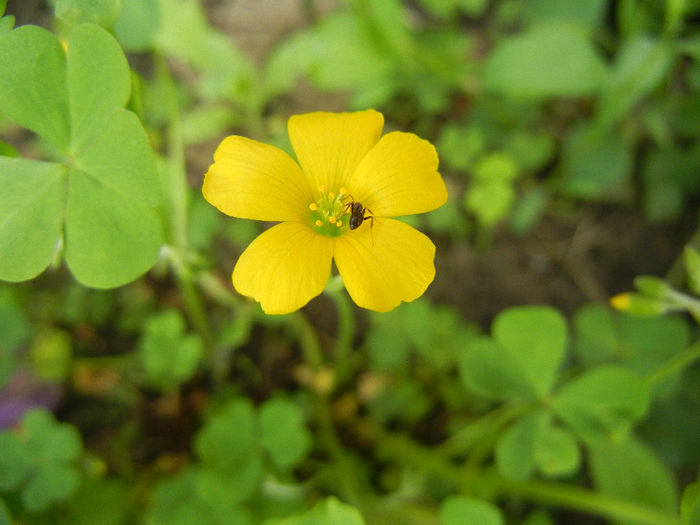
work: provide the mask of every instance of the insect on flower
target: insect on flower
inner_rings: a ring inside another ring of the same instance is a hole
[[[351,201],[345,205],[345,209],[346,213],[350,209],[349,227],[351,231],[359,227],[365,220],[370,219],[370,229],[372,229],[374,224],[374,216],[372,212],[369,208],[365,208],[361,203],[355,201],[351,194],[350,196]],[[365,211],[371,215],[365,216]]]
[[[318,112],[292,116],[288,123],[289,137],[297,160],[278,148],[240,136],[226,137],[214,153],[214,161],[205,176],[202,191],[207,201],[223,212],[234,217],[279,223],[266,230],[245,249],[235,265],[232,278],[234,287],[240,294],[254,298],[268,314],[280,314],[295,311],[324,290],[334,263],[351,298],[361,307],[388,312],[403,301],[411,301],[423,294],[435,275],[435,247],[428,237],[395,217],[427,212],[441,206],[447,200],[447,190],[438,170],[438,155],[433,145],[411,133],[394,131],[382,136],[383,116],[378,111],[368,110],[352,113]],[[367,219],[370,223],[370,228],[360,228]]]

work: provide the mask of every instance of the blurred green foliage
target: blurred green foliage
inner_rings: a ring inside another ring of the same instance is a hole
[[[12,6],[0,23],[0,268],[0,293],[0,449],[0,523],[226,525],[522,523],[544,525],[570,519],[555,507],[601,516],[615,523],[694,524],[700,521],[699,369],[700,267],[697,232],[679,260],[684,279],[637,276],[635,290],[613,298],[613,305],[583,304],[568,317],[553,305],[507,307],[494,316],[489,333],[466,319],[456,305],[420,299],[389,312],[358,317],[337,280],[308,311],[271,318],[229,291],[228,276],[235,258],[259,231],[253,222],[226,220],[200,197],[199,185],[217,141],[232,132],[267,140],[289,150],[285,117],[316,100],[350,109],[376,107],[387,116],[387,126],[414,131],[436,144],[451,197],[445,206],[426,216],[405,218],[433,233],[439,248],[475,247],[483,253],[503,230],[525,237],[543,223],[593,205],[637,209],[648,223],[696,224],[700,189],[698,0],[349,0],[330,7],[311,1],[298,2],[299,21],[255,60],[216,15],[229,3],[188,0],[53,0],[51,27],[16,26]],[[63,398],[44,397],[45,388],[57,388]]]

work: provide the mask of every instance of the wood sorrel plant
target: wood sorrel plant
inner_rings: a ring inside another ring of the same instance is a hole
[[[200,3],[189,0],[55,0],[60,35],[35,26],[13,27],[12,16],[0,18],[0,112],[40,140],[19,143],[25,159],[8,144],[0,142],[0,280],[26,281],[64,260],[81,287],[71,281],[50,301],[28,285],[0,287],[0,409],[29,373],[68,394],[58,423],[45,408],[31,411],[0,432],[0,522],[93,523],[97,513],[115,525],[173,523],[182,525],[338,523],[483,524],[553,522],[561,508],[623,522],[659,525],[698,522],[700,490],[691,482],[682,497],[669,465],[685,465],[696,456],[697,415],[692,370],[700,349],[685,318],[667,316],[631,317],[598,305],[584,305],[568,320],[552,306],[504,308],[485,333],[467,324],[455,308],[419,298],[434,277],[434,245],[424,234],[393,217],[437,209],[447,198],[434,147],[413,133],[382,133],[383,116],[374,110],[340,114],[314,113],[292,117],[287,126],[297,162],[277,148],[238,135],[224,139],[204,180],[204,195],[211,204],[233,217],[280,222],[252,241],[235,266],[233,286],[272,313],[292,312],[322,292],[338,307],[338,331],[319,331],[300,310],[284,316],[265,316],[254,302],[242,300],[211,267],[231,266],[213,248],[222,229],[217,212],[186,185],[181,101],[207,99],[206,115],[227,95],[227,119],[210,124],[201,136],[220,137],[234,122],[246,135],[274,139],[267,126],[268,97],[306,67],[342,90],[349,89],[327,51],[373,46],[356,71],[362,100],[385,101],[418,92],[417,129],[457,129],[440,157],[474,173],[464,208],[490,227],[504,219],[521,188],[522,168],[549,162],[554,152],[532,140],[505,154],[500,116],[478,102],[482,85],[460,68],[469,54],[457,27],[420,33],[397,22],[403,4],[394,0],[352,3],[354,11],[336,13],[282,50],[265,72],[255,70],[222,34],[207,23]],[[536,96],[539,100],[593,96],[607,67],[588,32],[569,25],[558,28],[535,26],[527,37],[512,36],[488,55],[484,86],[502,94]],[[634,57],[669,59],[672,23],[660,48],[632,38],[602,99],[606,123],[618,120],[666,77]],[[697,298],[648,277],[637,281],[639,294],[615,300],[653,314],[685,310],[698,317]],[[154,78],[133,74],[112,28],[122,44],[152,54]],[[456,88],[482,118],[464,121],[445,112]],[[166,60],[177,58],[203,75],[196,87],[178,83]],[[604,132],[593,141],[574,141],[563,157],[583,158],[609,137]],[[147,281],[134,282],[160,259],[170,266],[180,293],[161,293],[170,284],[160,263]],[[410,5],[442,18],[458,8],[421,0]],[[354,308],[349,297],[366,309],[367,331],[356,338]],[[698,293],[699,256],[687,251],[691,291]],[[140,100],[156,83],[159,121]],[[587,2],[576,17],[590,21],[606,2]],[[575,3],[527,2],[560,15]],[[99,409],[86,424],[79,408],[96,398]],[[618,109],[614,104],[631,84],[643,86]],[[499,11],[472,1],[468,17]],[[167,435],[154,440],[150,425],[166,421]],[[160,165],[147,137],[166,146]],[[147,129],[129,108],[164,127]],[[586,169],[569,186],[589,189]],[[462,222],[458,203],[444,221]],[[657,73],[644,83],[629,80],[650,70]],[[113,427],[91,432],[109,414]],[[678,20],[683,2],[667,3]],[[527,120],[538,112],[518,101]],[[594,73],[578,83],[579,65]],[[618,169],[618,163],[596,162],[594,168]],[[334,260],[342,277],[328,279]],[[538,61],[537,76],[522,57]],[[294,58],[317,54],[285,70]],[[116,292],[97,292],[88,288],[121,288]],[[517,152],[531,150],[529,165]],[[226,219],[227,228],[249,222]],[[464,151],[475,136],[476,150]]]

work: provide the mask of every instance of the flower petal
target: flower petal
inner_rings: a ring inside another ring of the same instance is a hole
[[[411,133],[399,132],[392,132],[385,135],[367,154],[358,167],[347,187],[356,200],[372,210],[373,214],[384,217],[406,215],[430,211],[444,204],[447,199],[447,190],[438,170],[438,156],[433,145]]]
[[[378,141],[383,127],[383,114],[373,110],[352,113],[336,113],[318,112],[292,116],[288,122],[289,136],[298,160],[314,191],[324,184],[330,191],[336,191],[348,181],[360,162],[367,153]]]
[[[306,225],[294,222],[283,222],[265,231],[252,242],[239,258],[233,272],[233,285],[240,294],[252,297],[261,304],[263,311],[268,314],[282,314],[291,312],[302,307],[311,299],[321,293],[329,278],[333,249],[332,238],[316,234]]]
[[[435,275],[434,261],[435,247],[428,237],[399,220],[376,218],[373,226],[366,221],[357,229],[336,238],[335,251],[335,261],[348,292],[357,305],[365,308],[380,311],[390,311],[402,301],[410,302],[423,294]]]
[[[202,190],[206,200],[223,212],[234,217],[268,221],[303,220],[309,211],[305,208],[313,199],[307,182],[301,170],[291,157],[279,148],[239,136],[229,136],[223,140],[214,155],[214,162],[206,174]]]

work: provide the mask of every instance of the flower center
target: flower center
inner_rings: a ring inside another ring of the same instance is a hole
[[[349,196],[346,188],[342,187],[337,191],[328,191],[324,185],[319,188],[319,195],[316,201],[309,204],[310,216],[313,229],[318,233],[334,237],[345,233],[348,229],[348,222],[345,217],[350,215],[348,208],[343,201]]]

